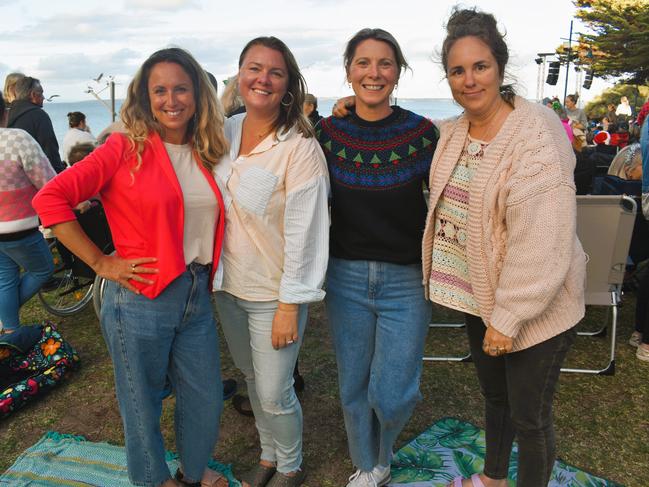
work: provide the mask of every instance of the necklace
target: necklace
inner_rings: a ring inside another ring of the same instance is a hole
[[[482,145],[481,143],[474,140],[469,139],[470,141],[467,147],[467,153],[472,156],[476,156],[481,150],[482,149]]]
[[[467,153],[472,156],[477,155],[482,149],[482,143],[476,140],[472,140],[470,134],[467,134],[469,138],[469,143],[467,146]],[[484,134],[480,139],[485,139],[485,141],[489,141],[494,124],[500,117],[500,113],[503,105],[501,105],[490,121]],[[471,123],[469,129],[469,131],[471,127]]]

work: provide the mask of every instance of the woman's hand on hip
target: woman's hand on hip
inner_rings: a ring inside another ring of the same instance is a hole
[[[511,352],[513,347],[513,338],[507,336],[501,333],[492,326],[488,324],[483,341],[483,351],[488,355],[496,357]]]
[[[136,294],[141,294],[129,281],[131,280],[147,284],[153,284],[154,281],[144,278],[139,274],[154,274],[159,272],[158,268],[144,267],[141,264],[156,263],[158,259],[154,257],[147,257],[132,259],[123,259],[115,255],[103,255],[93,267],[97,275],[109,280],[114,281]]]
[[[288,304],[280,302],[274,316],[272,327],[271,339],[273,348],[277,350],[292,345],[298,341],[298,316],[299,304]]]

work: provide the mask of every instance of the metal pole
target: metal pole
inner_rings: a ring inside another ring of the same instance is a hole
[[[116,118],[115,107],[115,82],[111,80],[110,83],[110,88],[111,108],[111,114],[112,122],[115,122]]]
[[[573,27],[573,22],[571,19],[570,28],[570,32],[568,40],[568,51],[566,63],[566,76],[564,90],[564,96],[563,101],[564,107],[566,101],[569,73],[572,51],[571,47]]]

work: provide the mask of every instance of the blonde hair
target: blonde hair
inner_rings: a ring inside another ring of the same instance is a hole
[[[148,82],[152,68],[157,64],[162,62],[175,63],[183,69],[192,81],[196,110],[187,130],[190,135],[190,142],[198,155],[203,166],[211,172],[229,148],[223,132],[224,115],[214,89],[207,75],[190,53],[183,49],[174,47],[156,51],[142,65],[129,85],[126,99],[121,109],[121,118],[125,125],[126,135],[137,158],[137,163],[132,172],[138,171],[142,163],[141,155],[150,132],[154,131],[161,135],[163,128],[152,115],[148,90]]]
[[[221,101],[226,117],[232,116],[237,109],[241,108],[244,104],[238,89],[238,74],[228,78],[226,86],[221,97]]]
[[[18,81],[26,76],[22,73],[18,72],[14,72],[8,74],[5,79],[4,89],[3,91],[5,102],[8,104],[12,103],[15,99],[15,86]]]

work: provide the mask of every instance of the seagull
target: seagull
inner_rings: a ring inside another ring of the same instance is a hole
[[[51,102],[53,98],[58,97],[61,95],[55,94],[53,95],[52,95],[45,99],[49,102]]]
[[[103,76],[103,72],[99,74],[97,78],[93,78],[94,81],[98,83],[102,78]]]

